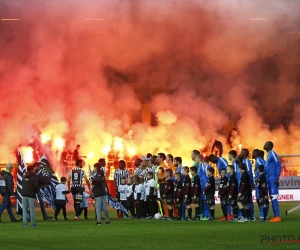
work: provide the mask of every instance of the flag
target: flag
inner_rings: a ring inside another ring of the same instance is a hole
[[[20,148],[18,148],[18,153],[17,157],[18,163],[17,180],[17,199],[16,210],[19,215],[22,215],[22,180],[23,176],[27,169],[27,166],[23,158]]]
[[[117,209],[122,211],[126,214],[128,214],[128,213],[127,209],[118,202],[117,201],[116,199],[111,196],[107,191],[106,193],[106,201],[112,208]]]
[[[48,203],[50,207],[51,207],[55,210],[56,209],[55,202],[55,188],[57,184],[59,184],[58,178],[56,176],[51,166],[50,165],[48,160],[46,156],[44,155],[40,158],[39,163],[42,165],[38,174],[50,177],[50,184],[45,186],[41,187],[38,192],[42,199]]]
[[[88,164],[88,168],[90,177],[91,180],[94,176],[93,172],[92,172],[90,164]]]

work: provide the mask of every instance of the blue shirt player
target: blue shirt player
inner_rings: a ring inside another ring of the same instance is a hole
[[[267,182],[268,189],[272,204],[274,214],[274,218],[268,221],[271,222],[281,222],[280,212],[279,205],[277,197],[279,194],[278,185],[279,187],[279,179],[281,172],[282,167],[277,154],[273,151],[273,144],[271,141],[267,141],[264,145],[264,149],[267,153],[267,156],[265,166],[265,171]]]
[[[221,157],[217,157],[216,155],[212,154],[210,154],[208,158],[209,161],[215,164],[216,164],[216,166],[218,170],[219,176],[220,174],[220,173],[222,169],[226,169],[228,164],[227,160],[225,158]]]
[[[250,178],[250,184],[252,187],[253,183],[253,179],[252,164],[248,157],[249,157],[249,150],[245,148],[244,147],[241,151],[240,156],[242,159],[242,163],[244,163],[245,164],[247,168],[247,172]]]
[[[254,182],[257,184],[259,180],[260,175],[258,169],[259,166],[265,166],[264,153],[264,151],[258,149],[254,149],[252,153],[252,159],[256,160],[255,161],[254,168]],[[264,218],[263,207],[263,206],[258,203],[258,206],[260,214],[260,219]],[[255,184],[256,190],[255,195],[257,202],[259,199],[259,190],[258,185],[256,185]],[[266,205],[267,211],[269,207],[268,205],[270,204],[266,204]]]
[[[207,169],[211,168],[210,164],[209,166],[209,161],[208,156],[204,156],[206,157],[203,157],[203,162],[201,165],[201,173],[200,180],[201,190],[203,190],[206,188],[206,184],[209,178],[209,177],[207,174]],[[206,196],[201,192],[202,193],[201,197],[201,201],[203,208],[203,215],[200,220],[208,220],[210,213],[208,205],[205,201],[206,201]]]
[[[237,154],[236,150],[232,150],[228,152],[228,160],[231,161],[231,165],[235,166],[234,167],[235,176],[238,182],[238,188],[240,185],[241,174],[240,171],[239,166],[236,160],[237,156]]]

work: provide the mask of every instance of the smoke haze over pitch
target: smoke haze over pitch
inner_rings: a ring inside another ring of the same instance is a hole
[[[138,154],[162,151],[189,158],[192,148],[202,149],[215,139],[225,142],[230,120],[238,129],[244,146],[249,148],[262,147],[266,140],[274,141],[275,149],[280,153],[299,153],[300,143],[300,100],[298,96],[300,88],[300,2],[291,0],[282,1],[216,1],[152,1],[148,0],[108,1],[28,1],[2,1],[0,5],[0,19],[18,17],[18,21],[0,21],[0,109],[1,123],[0,162],[12,160],[14,148],[21,142],[26,142],[38,133],[46,133],[52,137],[63,137],[72,149],[79,142],[85,152],[93,151],[97,159],[108,145],[112,148],[121,141],[126,152],[131,148],[129,131],[133,131],[134,146]],[[149,122],[150,112],[158,120],[154,128]]]

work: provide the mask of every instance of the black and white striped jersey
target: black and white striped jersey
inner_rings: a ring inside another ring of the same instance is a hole
[[[75,167],[77,168],[73,168],[69,173],[69,176],[72,181],[72,185],[70,186],[75,187],[79,187],[83,186],[82,180],[86,175],[85,171],[83,169],[79,168]]]
[[[155,180],[155,174],[156,166],[152,165],[154,166],[148,167],[146,169],[146,175],[148,172],[152,172],[153,173],[153,177]]]
[[[143,170],[142,168],[136,168],[134,171],[134,175],[139,175],[137,176],[142,175],[140,174],[144,171]]]
[[[116,169],[114,173],[114,178],[116,187],[118,187],[119,186],[121,182],[121,178],[125,178],[127,180],[130,176],[130,172],[128,170],[124,169],[125,170],[117,169]]]

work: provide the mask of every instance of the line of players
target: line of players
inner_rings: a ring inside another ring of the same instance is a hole
[[[281,165],[277,155],[273,150],[273,143],[269,141],[265,143],[264,148],[268,154],[265,162],[264,158],[264,151],[256,149],[252,152],[252,157],[255,161],[254,168],[254,178],[253,175],[251,161],[248,159],[249,155],[249,150],[243,148],[239,156],[233,149],[228,155],[232,165],[228,165],[227,159],[213,155],[204,158],[197,149],[192,152],[192,158],[195,164],[191,168],[182,166],[182,162],[181,157],[175,157],[161,153],[156,156],[147,155],[147,157],[142,160],[138,158],[135,162],[136,168],[134,172],[134,176],[129,177],[129,172],[124,171],[124,167],[116,170],[114,178],[117,190],[117,197],[124,206],[129,209],[132,217],[143,218],[153,218],[157,211],[163,215],[167,220],[176,219],[192,219],[192,209],[191,205],[194,204],[195,210],[194,220],[215,220],[214,210],[215,202],[215,180],[214,176],[215,170],[208,162],[214,163],[221,177],[218,189],[218,195],[221,201],[221,206],[224,217],[220,220],[227,220],[243,222],[254,220],[254,208],[252,200],[252,186],[256,188],[256,197],[260,214],[260,222],[266,222],[267,218],[269,203],[268,196],[268,190],[271,199],[274,216],[269,222],[280,222],[279,204],[277,199],[279,178],[281,170]],[[128,217],[120,212],[117,216],[121,216]]]

